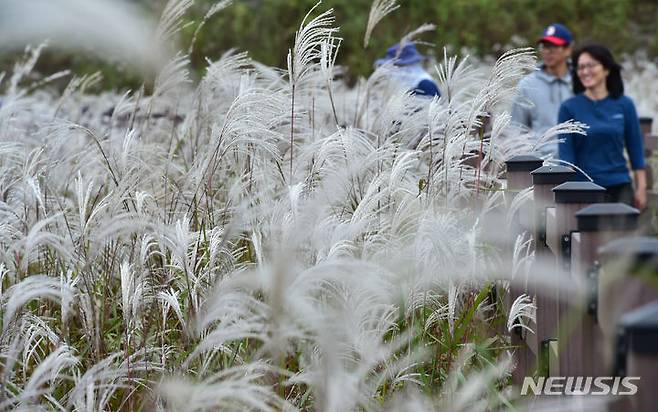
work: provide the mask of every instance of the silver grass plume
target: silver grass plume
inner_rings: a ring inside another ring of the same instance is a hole
[[[476,99],[477,104],[474,104],[474,109],[482,112],[476,113],[477,116],[484,115],[497,108],[498,105],[508,105],[510,99],[516,96],[516,86],[521,78],[536,67],[536,63],[535,52],[533,48],[520,48],[507,51],[496,62],[492,68],[483,86]]]
[[[178,53],[175,57],[166,64],[158,74],[155,81],[153,95],[150,101],[151,103],[156,99],[161,97],[183,85],[191,83],[190,75],[188,67],[190,63],[189,56]]]
[[[187,52],[188,55],[192,54],[198,35],[209,19],[222,10],[228,7],[232,4],[233,0],[221,0],[213,5],[206,13],[201,21],[195,30]]]
[[[536,306],[528,296],[524,294],[520,294],[513,302],[507,318],[507,328],[510,333],[515,328],[519,328],[524,329],[530,333],[534,333],[528,324],[536,322]]]
[[[82,94],[85,93],[86,89],[93,86],[98,84],[102,80],[102,76],[100,72],[96,72],[90,75],[74,76],[64,90],[57,104],[55,111],[55,115],[57,114],[63,105],[68,99],[78,91]]]
[[[527,284],[527,277],[534,261],[534,252],[532,249],[532,238],[529,233],[523,232],[517,236],[514,243],[512,261],[512,279],[519,283],[524,282],[522,283],[525,287]]]
[[[468,344],[463,346],[445,385],[444,397],[439,401],[439,410],[447,409],[453,411],[487,411],[494,405],[501,407],[509,405],[510,393],[503,393],[496,387],[496,383],[509,379],[509,375],[513,366],[512,357],[508,355],[504,355],[489,366],[480,371],[468,373],[467,364],[477,357],[473,344]]]
[[[306,80],[317,70],[317,66],[325,54],[322,45],[325,40],[330,38],[339,29],[331,27],[334,22],[333,9],[328,10],[314,18],[306,24],[307,20],[311,14],[322,2],[318,2],[306,15],[302,21],[295,37],[294,47],[289,50],[287,58],[288,78],[290,86],[291,105],[290,114],[290,136],[289,149],[290,161],[288,182],[292,184],[293,175],[294,151],[295,109],[295,101],[296,93],[301,92],[307,87]]]
[[[152,385],[156,383],[146,379],[147,373],[164,373],[163,366],[151,358],[155,354],[153,349],[148,348],[136,352],[128,356],[123,352],[115,352],[86,368],[83,374],[75,377],[75,386],[70,393],[67,400],[66,406],[72,409],[81,410],[91,410],[100,411],[107,410],[116,392],[127,387],[128,383],[132,380],[145,385]],[[136,392],[130,391],[124,401],[128,401]]]
[[[396,4],[396,0],[374,0],[371,6],[365,33],[364,38],[363,47],[366,48],[368,47],[371,35],[376,25],[387,15],[399,8],[399,5]]]
[[[287,403],[273,392],[271,386],[263,384],[263,379],[273,368],[263,362],[252,362],[248,364],[225,369],[197,383],[190,382],[188,379],[170,378],[164,381],[159,388],[159,393],[167,402],[174,411],[197,410],[205,410],[219,408],[228,411],[242,411],[246,409],[264,411],[272,411],[287,410]]]
[[[72,299],[73,290],[61,284],[59,279],[43,275],[31,275],[20,282],[12,286],[3,294],[1,303],[3,308],[3,332],[7,330],[10,326],[19,309],[28,302],[34,299],[45,299],[60,303],[65,294],[68,302]]]
[[[194,95],[194,104],[182,125],[181,133],[194,136],[193,144],[189,148],[189,157],[192,162],[199,152],[199,145],[205,145],[210,140],[211,126],[216,122],[215,111],[225,115],[229,106],[238,96],[242,90],[239,85],[241,77],[252,64],[246,52],[237,53],[234,49],[229,49],[216,61],[208,61],[206,72],[196,88]]]
[[[71,252],[67,245],[65,238],[48,230],[48,226],[52,224],[62,217],[60,213],[34,223],[27,234],[13,245],[8,248],[9,252],[21,255],[19,270],[26,273],[31,259],[39,247],[49,247],[58,253],[58,255],[66,261],[70,261],[72,257]]]
[[[407,44],[415,41],[416,37],[417,37],[421,34],[427,32],[436,30],[436,25],[429,23],[424,23],[417,28],[403,36],[399,42],[400,46],[399,51],[401,52],[403,47]]]
[[[578,134],[587,136],[588,125],[573,120],[569,120],[552,127],[546,131],[533,147],[533,150],[538,149],[547,144],[550,144],[556,141],[556,137],[565,134]],[[579,172],[590,181],[594,181],[586,172],[576,165],[561,159],[549,158],[550,162],[569,166],[570,167]],[[564,139],[557,139],[558,143]]]
[[[316,8],[320,6],[321,2],[317,2],[306,15],[302,21],[295,36],[294,48],[290,49],[287,58],[288,74],[291,85],[301,89],[304,80],[316,69],[316,66],[322,58],[322,42],[331,38],[331,36],[340,29],[331,27],[335,20],[332,9],[325,11],[307,23],[307,20]]]
[[[586,136],[589,126],[583,123],[572,120],[558,124],[548,129],[534,144],[530,149],[531,152],[539,151],[547,145],[561,142],[562,140],[557,138],[563,134],[577,134]]]
[[[79,360],[75,357],[71,348],[65,344],[62,344],[42,360],[41,360],[31,374],[29,379],[18,396],[10,401],[13,407],[22,408],[33,408],[40,403],[36,400],[42,396],[48,399],[49,394],[57,387],[57,381],[69,378],[69,376],[63,374],[63,371],[77,365]],[[5,409],[8,405],[0,402],[0,409]]]
[[[21,80],[22,80],[32,71],[44,49],[48,46],[48,41],[43,40],[37,47],[25,46],[24,58],[14,63],[13,70],[9,86],[6,93],[11,96],[18,94],[18,86]],[[27,90],[22,90],[20,94],[26,94]]]
[[[156,38],[163,42],[169,42],[183,27],[182,18],[190,7],[194,4],[194,0],[169,0],[166,4],[159,21],[155,33]]]

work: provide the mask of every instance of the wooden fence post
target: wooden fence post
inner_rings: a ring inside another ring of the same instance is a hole
[[[645,168],[646,172],[648,196],[648,203],[650,207],[658,207],[658,192],[653,189],[654,183],[654,179],[653,166],[649,160],[652,158],[654,151],[658,151],[658,135],[652,134],[652,127],[653,119],[649,117],[639,117],[640,125],[644,140],[645,157],[647,160]]]
[[[617,331],[617,325],[623,314],[645,304],[658,299],[658,238],[652,237],[629,237],[615,240],[607,243],[599,249],[599,259],[601,266],[599,271],[598,304],[597,313],[601,329],[606,339],[607,359],[611,359],[612,348]]]
[[[532,177],[531,172],[539,168],[543,165],[543,160],[533,155],[520,155],[511,158],[505,162],[506,164],[506,173],[507,189],[506,194],[510,194],[506,198],[508,206],[515,195],[522,190],[532,186]]]
[[[599,257],[601,264],[599,279],[599,298],[598,309],[600,325],[605,337],[606,363],[613,376],[626,377],[640,377],[640,381],[633,381],[638,387],[638,394],[631,396],[619,396],[611,406],[612,411],[653,411],[658,400],[656,389],[658,385],[658,237],[629,237],[611,241],[599,249]]]
[[[533,236],[535,248],[535,266],[540,274],[543,268],[554,266],[555,260],[546,244],[546,208],[552,206],[554,201],[553,188],[568,181],[577,180],[577,174],[572,168],[561,166],[543,166],[532,172],[534,207],[534,225]],[[557,307],[558,297],[556,288],[543,286],[539,283],[532,282],[531,294],[534,298],[537,306],[536,315],[536,338],[539,349],[538,366],[540,376],[554,376],[559,373],[555,357],[557,334]]]
[[[532,186],[532,177],[530,172],[542,166],[544,160],[532,155],[519,155],[506,161],[506,176],[507,184],[505,196],[508,209],[515,196],[521,191]],[[510,335],[510,343],[515,349],[516,366],[512,374],[512,381],[519,386],[526,376],[532,376],[536,363],[538,350],[535,339],[528,341],[525,331],[520,328],[514,328]],[[512,225],[509,229],[509,238],[507,248],[511,252],[516,237],[524,231],[529,231],[533,228],[527,224],[533,221],[527,217],[532,216],[530,206],[519,209],[518,214],[512,218]],[[502,310],[504,314],[509,314],[514,299],[523,294],[528,292],[524,286],[519,283],[510,282],[509,291],[502,298]],[[509,258],[511,268],[511,254]]]
[[[562,281],[580,283],[582,278],[577,273],[571,274],[571,233],[577,230],[577,223],[576,212],[592,204],[605,202],[606,189],[591,182],[572,181],[561,184],[553,189],[555,200],[555,207],[547,209],[546,237],[548,246],[556,256],[556,271]],[[566,285],[560,284],[557,290],[558,301],[557,314],[558,324],[559,368],[561,376],[582,376],[585,369],[583,364],[582,345],[583,338],[582,331],[592,325],[582,325],[583,322],[593,322],[592,317],[584,317],[585,311],[585,299],[579,304],[566,290],[560,289]]]
[[[619,203],[599,203],[587,207],[577,212],[578,232],[572,233],[571,242],[571,270],[575,289],[588,291],[586,310],[587,314],[581,324],[582,341],[569,343],[580,347],[574,347],[573,351],[579,351],[582,355],[582,360],[579,366],[583,368],[584,376],[600,376],[606,373],[603,362],[604,356],[604,346],[602,333],[598,324],[599,280],[598,276],[600,265],[597,252],[600,247],[612,240],[622,237],[632,236],[638,227],[639,211],[625,204]]]
[[[615,372],[614,376],[633,378],[639,376],[639,380],[632,381],[637,385],[637,394],[621,399],[617,406],[617,410],[647,411],[655,411],[658,403],[658,300],[648,304],[623,315],[619,323],[619,344],[617,348],[620,356],[624,361]]]

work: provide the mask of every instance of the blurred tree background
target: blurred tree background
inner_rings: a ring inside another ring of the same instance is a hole
[[[658,2],[654,0],[558,0],[548,1],[526,0],[401,0],[401,7],[388,16],[375,28],[368,49],[363,50],[363,37],[372,0],[326,0],[317,11],[323,11],[333,6],[343,40],[338,63],[349,68],[348,79],[370,74],[374,60],[384,54],[387,47],[395,43],[404,35],[424,23],[437,24],[437,31],[422,34],[420,38],[434,46],[421,47],[424,53],[441,55],[444,45],[455,54],[465,47],[480,56],[497,55],[513,46],[532,45],[545,26],[553,22],[562,22],[571,29],[578,43],[597,41],[610,46],[617,55],[644,50],[652,57],[658,56]],[[271,66],[285,67],[286,55],[294,40],[294,34],[305,15],[317,0],[237,0],[231,6],[210,19],[201,32],[191,58],[197,75],[203,73],[206,58],[214,60],[231,47],[248,51],[252,58]],[[102,70],[104,77],[104,86],[108,88],[134,87],[141,83],[139,76],[122,68],[105,64],[89,56],[66,54],[51,49],[41,60],[37,69],[44,74],[67,68],[80,73]],[[181,34],[180,45],[185,51],[198,24],[207,10],[217,0],[197,0],[188,15],[190,23]],[[157,16],[164,6],[166,0],[133,0]],[[0,70],[7,68],[16,56],[3,56],[0,62]]]

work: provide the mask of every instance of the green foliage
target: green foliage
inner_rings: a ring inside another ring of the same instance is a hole
[[[435,1],[409,0],[401,2],[401,7],[385,18],[375,29],[368,50],[361,47],[371,4],[370,0],[334,0],[323,3],[318,12],[333,6],[343,42],[337,63],[349,68],[348,79],[371,73],[373,61],[384,54],[386,48],[423,23],[435,23],[438,27],[435,32],[423,34],[420,39],[435,46],[423,46],[425,54],[440,54],[445,45],[454,52],[466,47],[480,55],[499,54],[518,38],[532,44],[545,26],[552,22],[562,22],[572,30],[578,42],[597,41],[608,45],[617,53],[631,53],[638,49],[646,49],[652,56],[658,53],[658,34],[654,21],[658,11],[658,4],[651,0],[559,0],[548,2],[528,0],[439,0]],[[315,4],[317,0],[249,0],[237,2],[210,19],[199,35],[192,58],[194,68],[200,74],[206,66],[205,58],[216,59],[230,47],[248,51],[252,58],[270,66],[285,67],[287,52],[293,42],[295,33],[307,11]],[[138,75],[97,61],[90,57],[73,56],[51,53],[44,57],[38,70],[49,73],[67,67],[78,73],[102,70],[105,78],[104,85],[109,88],[122,87],[134,88],[140,83]],[[187,18],[195,23],[190,25],[182,33],[181,48],[187,49],[193,34],[202,17],[215,0],[198,0]],[[161,8],[146,0],[142,0],[154,14]],[[0,60],[1,71],[14,56]]]
[[[609,44],[616,52],[626,52],[651,46],[646,38],[635,34],[641,31],[653,30],[653,24],[643,17],[648,14],[655,16],[658,6],[645,1],[631,0],[596,0],[539,2],[528,0],[469,0],[437,1],[411,0],[401,3],[402,7],[385,18],[375,29],[368,49],[363,51],[362,42],[371,1],[336,0],[325,2],[322,7],[335,9],[337,25],[341,28],[340,35],[344,38],[338,63],[349,67],[352,75],[367,75],[371,70],[374,59],[382,56],[386,48],[420,25],[429,22],[438,25],[436,32],[423,34],[422,40],[434,44],[439,54],[443,45],[458,50],[464,47],[475,50],[480,56],[500,52],[509,44],[513,36],[518,36],[532,43],[546,25],[557,20],[570,26],[578,40],[594,40]],[[284,67],[287,49],[293,40],[296,27],[316,0],[270,0],[237,3],[213,19],[206,27],[193,57],[196,64],[202,64],[205,56],[213,58],[230,47],[248,50],[253,58],[269,65]]]

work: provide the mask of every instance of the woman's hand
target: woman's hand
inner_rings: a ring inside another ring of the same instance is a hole
[[[641,211],[645,209],[647,205],[647,196],[646,177],[646,173],[644,169],[640,169],[635,171],[634,175],[635,179],[635,184],[634,203],[636,208]]]
[[[635,190],[634,197],[634,203],[636,208],[641,211],[645,209],[647,205],[647,193],[646,189],[643,189],[639,188]]]

